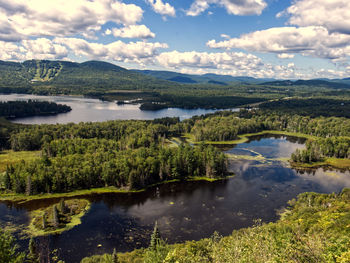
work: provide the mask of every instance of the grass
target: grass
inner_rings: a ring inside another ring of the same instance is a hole
[[[8,150],[0,152],[0,173],[6,171],[7,166],[9,165],[13,165],[22,161],[22,160],[27,161],[32,161],[36,159],[40,158],[40,151],[23,151],[15,152],[11,150]]]
[[[60,222],[58,227],[53,227],[53,207],[54,205],[36,210],[30,212],[31,221],[27,230],[26,233],[33,237],[55,234],[59,234],[63,232],[71,229],[75,226],[81,224],[81,219],[90,208],[90,202],[84,199],[74,199],[65,201],[67,212],[58,211],[58,217]],[[47,225],[45,230],[42,225],[43,217],[46,213]]]
[[[332,158],[334,157],[330,158],[327,158],[323,161],[322,162],[304,163],[298,163],[290,162],[292,167],[297,168],[317,168],[327,166],[325,167],[329,166],[334,168],[343,169],[350,169],[350,159]]]

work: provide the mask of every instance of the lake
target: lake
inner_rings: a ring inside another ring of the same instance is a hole
[[[73,111],[56,115],[19,118],[11,120],[16,123],[31,124],[45,124],[68,123],[72,122],[76,123],[83,122],[92,122],[112,120],[128,120],[132,119],[139,120],[149,120],[166,117],[179,117],[181,120],[189,118],[196,115],[201,115],[218,111],[219,110],[201,109],[193,109],[171,108],[163,109],[155,111],[143,111],[139,109],[140,104],[131,104],[117,105],[116,102],[100,101],[102,100],[81,97],[65,96],[45,96],[22,94],[0,94],[0,101],[29,100],[27,99],[36,100],[49,101],[61,104],[65,104],[71,107]],[[238,109],[231,109],[234,111],[238,111]]]
[[[257,218],[265,222],[270,222],[278,219],[278,212],[283,210],[289,200],[296,197],[300,193],[308,191],[323,193],[339,192],[345,187],[350,187],[350,171],[327,170],[322,168],[306,171],[298,171],[289,167],[287,160],[295,149],[304,147],[305,139],[283,136],[265,135],[250,138],[249,142],[233,146],[226,145],[224,151],[229,155],[229,169],[237,175],[232,178],[215,182],[185,182],[171,183],[152,188],[142,193],[124,194],[105,194],[86,196],[92,203],[91,208],[82,219],[82,223],[71,230],[59,235],[39,238],[40,243],[48,245],[51,249],[58,248],[58,255],[67,263],[80,261],[83,257],[95,254],[111,253],[114,247],[120,252],[148,246],[155,221],[157,221],[162,237],[172,243],[209,237],[216,231],[223,235],[230,235],[234,229],[252,226]],[[28,225],[27,211],[52,204],[59,200],[31,201],[26,204],[18,204],[0,203],[0,226],[5,226],[13,222],[17,225]],[[21,245],[27,245],[28,239],[21,241]]]

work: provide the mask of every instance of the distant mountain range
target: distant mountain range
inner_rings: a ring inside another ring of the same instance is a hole
[[[169,71],[144,70],[143,70],[134,70],[132,71],[140,73],[160,79],[181,83],[193,84],[197,83],[205,83],[221,85],[226,85],[235,83],[248,84],[258,84],[269,81],[275,81],[275,79],[265,78],[267,79],[257,79],[252,77],[240,76],[235,77],[228,75],[220,75],[209,73],[202,75],[185,74]]]
[[[39,86],[42,92],[44,86],[50,92],[55,92],[55,89],[60,89],[60,92],[86,94],[89,90],[98,91],[108,91],[120,89],[136,90],[167,89],[185,84],[191,86],[190,84],[203,85],[201,84],[220,85],[237,85],[235,84],[266,86],[302,86],[323,87],[337,89],[350,89],[350,78],[338,79],[287,80],[280,80],[265,78],[255,78],[243,76],[235,76],[211,74],[197,75],[186,74],[169,71],[141,70],[129,70],[107,62],[97,61],[89,61],[82,63],[63,61],[35,60],[29,60],[21,63],[13,62],[0,61],[0,87],[2,91],[7,88],[29,88],[34,89]]]

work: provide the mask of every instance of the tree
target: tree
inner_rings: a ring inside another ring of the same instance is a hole
[[[31,175],[29,174],[27,175],[26,184],[26,194],[27,196],[31,195],[32,191],[32,182]]]
[[[28,263],[38,263],[40,255],[39,256],[37,244],[33,238],[31,238],[29,242],[29,253],[27,257],[27,259]]]
[[[23,263],[26,256],[22,253],[18,253],[17,250],[18,246],[14,243],[14,238],[9,234],[0,229],[0,262],[13,263]]]
[[[117,253],[115,247],[113,250],[112,258],[112,262],[114,263],[118,263],[119,262]]]
[[[52,220],[54,227],[57,228],[59,224],[58,213],[57,207],[55,204],[53,207],[53,211]]]
[[[61,199],[59,205],[59,209],[63,215],[64,214],[67,212],[67,207],[65,203],[64,199]]]
[[[160,234],[157,224],[157,220],[155,223],[153,232],[151,236],[150,247],[151,250],[156,250],[157,247],[160,241]]]
[[[42,220],[42,228],[45,229],[46,229],[47,225],[47,216],[46,211],[43,215]]]

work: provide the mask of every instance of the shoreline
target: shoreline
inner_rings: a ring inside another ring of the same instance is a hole
[[[248,141],[250,137],[269,134],[274,135],[280,135],[291,136],[301,138],[310,139],[314,139],[318,137],[301,133],[300,133],[284,131],[268,130],[263,131],[254,133],[249,133],[238,135],[238,138],[234,140],[224,141],[211,141],[207,140],[203,141],[195,141],[192,134],[187,133],[182,137],[186,138],[187,142],[194,144],[198,144],[202,143],[214,145],[235,144],[239,144],[244,143]]]
[[[24,194],[7,193],[0,193],[0,202],[15,202],[21,204],[31,201],[38,200],[50,199],[54,199],[78,197],[96,194],[105,194],[109,193],[126,194],[139,193],[144,192],[150,189],[150,188],[165,184],[179,182],[194,182],[199,181],[214,182],[224,180],[226,180],[235,176],[231,174],[223,178],[217,178],[195,177],[190,177],[185,180],[176,179],[170,180],[165,181],[153,184],[141,189],[133,190],[126,189],[114,187],[104,187],[71,191],[73,192],[59,193],[54,193],[34,195],[28,196]]]

